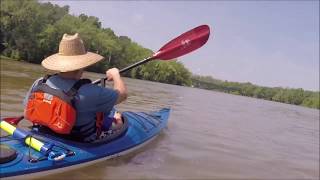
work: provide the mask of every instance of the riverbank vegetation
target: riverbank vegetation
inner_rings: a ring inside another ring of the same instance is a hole
[[[63,34],[66,33],[72,34],[78,32],[85,43],[87,50],[98,53],[105,57],[105,60],[90,67],[89,71],[104,73],[105,70],[112,67],[123,68],[147,57],[153,54],[152,50],[145,48],[133,41],[127,36],[118,35],[110,28],[102,27],[101,23],[97,17],[81,14],[77,16],[69,14],[69,7],[65,6],[61,7],[50,3],[40,3],[35,0],[23,1],[1,0],[0,42],[7,48],[1,54],[10,58],[39,64],[44,58],[57,52],[59,43]],[[128,77],[178,85],[191,86],[230,93],[292,104],[301,105],[314,108],[319,108],[319,92],[304,91],[303,89],[273,88],[261,87],[249,83],[240,83],[217,80],[211,77],[193,76],[189,70],[185,68],[183,64],[176,61],[164,62],[158,61],[154,61],[144,65],[140,66],[123,75]]]
[[[209,76],[198,76],[194,75],[192,78],[193,86],[196,87],[210,90],[214,90],[222,92],[251,97],[268,100],[280,102],[290,104],[300,105],[302,106],[320,109],[320,101],[319,92],[307,91],[300,88],[296,89],[291,88],[273,87],[275,88],[257,86],[248,82],[247,83],[231,82],[215,79]]]
[[[0,40],[5,43],[6,49],[3,51],[3,55],[11,58],[39,64],[44,58],[57,52],[59,43],[64,33],[73,34],[78,32],[85,43],[87,50],[98,53],[106,58],[106,59],[90,67],[89,71],[99,72],[103,72],[107,69],[112,67],[123,68],[135,62],[143,59],[153,54],[151,50],[143,47],[136,43],[126,36],[119,36],[110,28],[103,28],[98,18],[93,16],[88,16],[82,13],[78,16],[70,15],[68,6],[61,7],[50,3],[39,3],[35,0],[25,1],[19,1],[3,0],[1,3],[1,29]],[[174,61],[166,63],[162,63],[158,61],[154,61],[129,72],[124,75],[130,77],[161,82],[187,86],[191,86],[191,73],[181,63]]]

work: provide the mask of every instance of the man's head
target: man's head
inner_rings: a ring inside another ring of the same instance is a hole
[[[82,72],[84,68],[96,63],[100,61],[105,58],[95,53],[89,52],[86,51],[84,44],[80,37],[78,33],[77,33],[73,35],[64,34],[62,39],[59,45],[59,52],[48,57],[42,61],[42,65],[47,69],[64,73],[69,73],[73,74],[73,73]]]

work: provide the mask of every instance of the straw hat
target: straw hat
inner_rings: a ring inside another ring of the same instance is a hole
[[[50,70],[62,72],[67,72],[76,70],[84,68],[96,63],[97,62],[103,59],[104,59],[104,57],[97,54],[91,52],[87,52],[85,49],[84,44],[80,37],[78,33],[77,33],[73,35],[64,34],[62,39],[59,45],[59,52],[48,57],[42,61],[42,66]]]

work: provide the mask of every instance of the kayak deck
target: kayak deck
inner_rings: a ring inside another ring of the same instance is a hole
[[[55,150],[69,150],[69,155],[60,161],[50,161],[40,153],[27,146],[20,140],[14,140],[9,137],[1,138],[1,143],[9,146],[17,151],[17,157],[13,161],[2,164],[0,164],[1,169],[0,174],[1,177],[8,177],[35,173],[46,172],[48,175],[48,171],[52,170],[52,172],[61,172],[62,167],[65,171],[67,167],[73,168],[90,164],[124,154],[126,152],[137,148],[151,140],[154,137],[159,134],[162,129],[166,127],[170,111],[167,107],[158,111],[149,113],[141,112],[122,112],[123,116],[128,120],[128,127],[125,132],[121,135],[108,142],[96,144],[82,143],[60,138],[47,134],[34,134],[34,137],[45,142],[53,143]],[[34,162],[30,162],[30,157],[40,160]]]

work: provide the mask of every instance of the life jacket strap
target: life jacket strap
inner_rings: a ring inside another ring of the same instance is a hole
[[[105,87],[106,82],[105,84],[105,78],[101,78],[100,83],[101,81],[101,86],[104,87]]]
[[[44,83],[51,77],[57,75],[57,73],[53,74],[46,74],[42,79],[40,82],[40,83]]]
[[[104,112],[97,112],[96,115],[96,125],[97,133],[97,137],[99,137],[102,131],[103,122],[104,118]]]
[[[75,96],[82,85],[86,84],[90,84],[91,82],[91,80],[89,79],[81,79],[79,80],[78,80],[66,94],[71,97]]]

